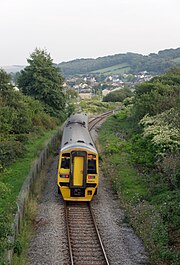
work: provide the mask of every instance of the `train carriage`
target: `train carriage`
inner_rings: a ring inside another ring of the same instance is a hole
[[[88,118],[86,114],[73,114],[67,121],[64,127],[59,158],[58,171],[58,189],[62,196],[64,200],[71,201],[91,201],[94,195],[97,191],[98,183],[98,153],[90,135],[88,128]]]

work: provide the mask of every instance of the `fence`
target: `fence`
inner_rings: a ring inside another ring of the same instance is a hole
[[[22,187],[17,199],[17,211],[15,215],[14,221],[12,225],[13,232],[13,236],[9,238],[10,241],[13,245],[21,229],[23,218],[24,217],[25,209],[27,205],[30,194],[33,190],[34,185],[39,175],[39,174],[53,150],[58,147],[60,146],[60,142],[62,135],[62,126],[57,132],[51,139],[45,147],[41,152],[39,156],[34,162],[26,179]],[[11,265],[12,263],[13,249],[7,251],[7,256],[8,264]]]

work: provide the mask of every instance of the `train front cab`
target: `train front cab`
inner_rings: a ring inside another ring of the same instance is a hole
[[[58,188],[61,193],[64,200],[75,201],[91,201],[94,195],[97,191],[98,183],[98,157],[97,153],[89,152],[86,150],[69,150],[71,151],[61,152],[60,155],[58,170]]]

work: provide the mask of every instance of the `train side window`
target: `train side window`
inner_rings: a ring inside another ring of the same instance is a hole
[[[87,173],[90,174],[96,174],[96,160],[92,159],[88,159],[88,168]]]
[[[61,168],[68,169],[70,168],[70,159],[65,158],[63,157],[61,161]]]

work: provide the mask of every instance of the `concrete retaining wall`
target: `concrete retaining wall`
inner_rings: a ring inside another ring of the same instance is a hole
[[[52,152],[53,151],[57,149],[59,150],[60,148],[60,143],[62,135],[62,132],[63,128],[61,127],[57,132],[51,139],[39,155],[39,157],[34,161],[33,166],[32,166],[28,175],[25,180],[18,197],[17,200],[17,211],[15,215],[14,221],[12,225],[13,232],[13,236],[9,238],[10,241],[13,245],[21,229],[23,219],[25,211],[25,209],[27,205],[30,194],[31,193],[33,192],[33,188],[36,181],[39,175],[39,174],[46,162]],[[7,252],[7,256],[8,264],[11,265],[12,263],[13,249]]]

